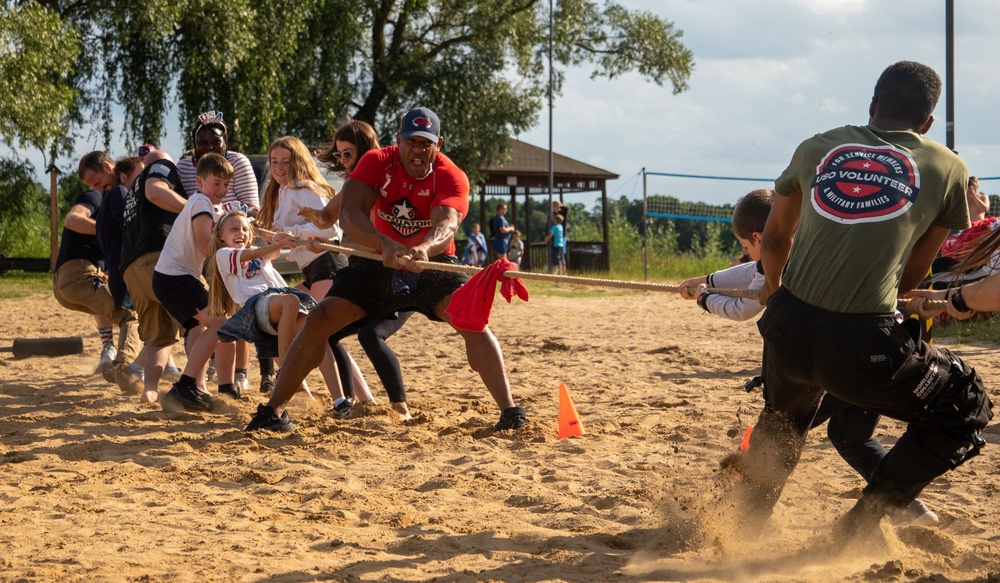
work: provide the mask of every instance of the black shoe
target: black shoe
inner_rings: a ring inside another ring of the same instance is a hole
[[[524,426],[527,422],[524,407],[515,406],[504,409],[497,424],[494,429],[497,430],[517,430]]]
[[[268,394],[273,393],[275,386],[275,376],[265,376],[261,378],[260,389],[259,389],[261,393]]]
[[[226,395],[236,400],[241,400],[241,391],[238,385],[234,384],[233,385],[221,386],[219,388],[219,395]]]
[[[173,384],[171,389],[164,397],[170,398],[184,406],[186,409],[201,410],[212,410],[212,404],[209,397],[195,389],[188,387],[181,386],[180,382]]]
[[[278,432],[292,432],[296,427],[289,417],[287,411],[282,411],[280,416],[275,413],[273,408],[264,404],[260,404],[255,415],[243,431],[250,432],[261,429]]]

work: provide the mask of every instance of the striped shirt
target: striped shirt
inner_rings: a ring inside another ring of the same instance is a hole
[[[253,209],[260,209],[258,184],[249,159],[243,154],[227,150],[226,157],[233,167],[235,175],[229,185],[229,189],[220,206],[227,207],[227,203],[237,202]],[[191,193],[198,192],[196,181],[196,167],[192,157],[178,161],[176,165],[183,185],[186,191]]]

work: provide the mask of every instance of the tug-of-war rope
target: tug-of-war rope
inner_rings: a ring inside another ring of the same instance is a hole
[[[502,272],[503,277],[600,287],[605,287],[644,291],[656,291],[678,293],[682,290],[680,286],[650,282],[644,282],[571,276],[511,270]],[[360,257],[382,262],[385,258],[380,254],[320,241],[297,238],[296,242],[300,244],[310,244],[316,248],[346,255]],[[480,267],[418,260],[412,263],[422,268],[473,275],[485,269]],[[757,298],[759,294],[758,290],[750,289],[720,288],[711,288],[712,293],[738,298]],[[928,309],[944,309],[947,305],[946,300],[926,300],[924,305]],[[254,229],[258,234],[272,237],[276,232],[261,228],[255,225]],[[904,304],[909,300],[901,298],[899,303]]]

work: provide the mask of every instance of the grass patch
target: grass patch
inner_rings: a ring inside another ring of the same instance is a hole
[[[984,319],[978,319],[971,321],[953,321],[946,325],[935,326],[933,332],[934,337],[950,344],[962,344],[985,343],[1000,345],[1000,318],[994,316]]]
[[[17,299],[37,295],[52,294],[51,276],[47,273],[42,273],[18,271],[9,271],[0,276],[0,299]]]

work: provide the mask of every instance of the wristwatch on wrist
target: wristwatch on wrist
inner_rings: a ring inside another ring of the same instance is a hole
[[[713,295],[708,291],[703,291],[698,297],[696,301],[697,305],[703,309],[704,311],[708,312],[708,309],[706,303],[708,295]]]
[[[971,311],[966,302],[962,294],[963,287],[958,287],[949,297],[950,302],[957,311],[962,313]]]

